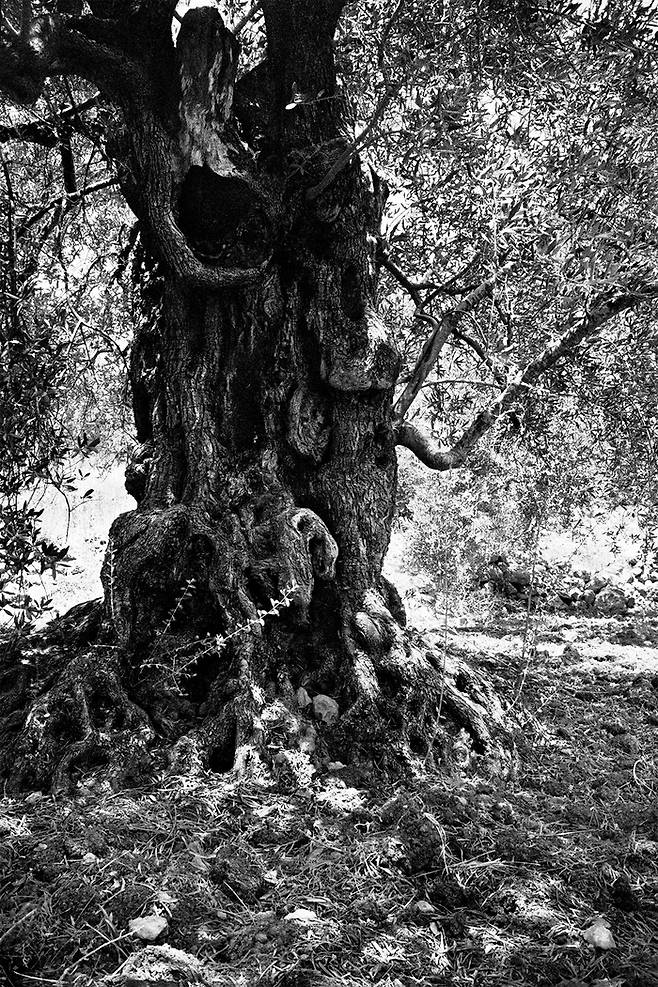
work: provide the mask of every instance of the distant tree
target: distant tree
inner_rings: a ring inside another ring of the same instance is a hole
[[[43,111],[14,125],[13,141],[56,132],[64,183],[60,207],[75,205],[84,192],[73,184],[75,156],[63,133],[87,138],[89,101],[124,198],[137,221],[132,271],[142,299],[129,370],[138,447],[125,479],[138,507],[113,522],[103,569],[104,601],[71,614],[62,626],[66,644],[37,667],[17,638],[5,650],[0,718],[4,770],[12,786],[62,785],[99,763],[125,780],[159,764],[156,751],[196,749],[216,771],[257,762],[279,748],[294,747],[307,696],[334,696],[340,716],[321,736],[339,756],[391,768],[442,750],[446,717],[469,730],[477,752],[489,748],[501,713],[481,676],[456,666],[404,627],[404,607],[381,573],[395,505],[397,444],[407,447],[433,470],[459,468],[487,430],[527,406],[539,378],[547,378],[597,333],[655,296],[653,195],[656,179],[645,136],[654,132],[652,16],[645,6],[591,9],[469,3],[443,8],[419,2],[346,6],[342,0],[266,0],[246,13],[158,0],[28,3],[3,4],[0,86],[9,100]],[[453,391],[464,424],[442,445],[408,416],[420,392],[438,408],[447,366],[452,378],[463,350],[477,363],[486,401]],[[72,78],[79,93],[62,108],[45,102],[52,80]],[[398,390],[404,334],[413,363]],[[379,172],[363,155],[378,137]],[[240,72],[238,35],[247,60]]]

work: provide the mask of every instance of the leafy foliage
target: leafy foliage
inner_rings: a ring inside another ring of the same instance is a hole
[[[460,320],[424,388],[416,412],[448,446],[514,375],[562,332],[568,319],[618,290],[636,292],[639,304],[603,327],[596,338],[550,370],[504,418],[493,440],[502,484],[518,485],[524,470],[529,491],[538,479],[554,492],[552,506],[560,513],[590,501],[637,501],[650,513],[656,505],[656,342],[651,309],[642,299],[656,281],[658,173],[654,151],[657,123],[655,2],[561,2],[549,5],[461,0],[450,5],[404,0],[391,7],[374,0],[346,7],[338,29],[337,58],[344,94],[352,104],[355,136],[368,131],[364,154],[388,183],[389,197],[381,248],[419,286],[424,311],[440,318],[486,278],[497,273],[494,295]],[[129,286],[129,220],[110,192],[104,137],[111,129],[111,115],[83,82],[51,81],[33,113],[3,107],[2,273],[3,347],[8,347],[1,392],[6,489],[0,491],[6,535],[5,588],[27,567],[52,563],[39,546],[38,508],[20,499],[44,482],[72,485],[71,456],[89,451],[84,435],[98,438],[105,457],[131,444],[122,384],[133,321],[139,317]],[[386,271],[379,292],[383,318],[397,326],[409,376],[428,328],[415,316],[417,305]],[[263,57],[262,10],[241,26],[242,73]],[[37,121],[47,138],[35,143],[20,141],[21,126]],[[242,23],[244,6],[231,0],[222,5],[228,23]],[[324,96],[290,92],[291,107]],[[61,108],[88,104],[95,104],[67,116]],[[11,339],[20,322],[21,350]]]
[[[62,135],[44,123],[44,144],[19,142],[21,122],[13,108],[5,106],[1,156],[4,184],[0,189],[0,220],[3,224],[0,263],[0,609],[23,630],[50,605],[46,596],[39,597],[39,576],[68,562],[66,547],[53,545],[41,534],[39,501],[46,485],[55,486],[65,498],[76,494],[78,482],[85,477],[85,462],[102,441],[106,456],[125,448],[125,358],[130,320],[130,292],[117,279],[121,213],[106,193],[92,205],[85,200],[86,187],[106,189],[105,163],[99,156],[96,127],[87,136],[95,140],[84,161],[82,154],[89,141],[66,139],[66,155]],[[45,104],[37,108],[37,118],[49,119],[58,98],[74,99],[72,92],[62,93],[54,85]]]

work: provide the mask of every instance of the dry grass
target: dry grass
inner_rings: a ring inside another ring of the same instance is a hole
[[[658,708],[658,662],[650,641],[657,628],[647,623],[635,659],[614,637],[629,626],[608,621],[583,645],[593,625],[578,626],[569,651],[539,637],[514,713],[519,733],[521,766],[516,779],[493,779],[477,758],[402,791],[356,790],[340,774],[319,776],[310,788],[291,792],[237,784],[228,776],[180,777],[148,790],[113,793],[93,785],[80,789],[76,798],[32,797],[0,800],[0,975],[9,985],[52,984],[95,985],[114,972],[112,983],[129,983],[130,960],[145,947],[128,929],[129,920],[158,912],[169,924],[159,940],[199,961],[167,982],[296,987],[312,984],[393,987],[423,985],[658,985],[658,774],[656,767]],[[479,629],[489,640],[464,632],[453,636],[452,648],[479,652],[503,695],[512,701],[522,669],[517,626],[511,621],[503,627]],[[581,935],[599,915],[608,919],[616,948],[596,950]],[[542,633],[565,636],[557,621]],[[311,913],[299,919],[285,918],[299,908]]]

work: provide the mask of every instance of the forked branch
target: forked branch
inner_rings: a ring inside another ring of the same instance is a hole
[[[593,306],[578,317],[574,317],[569,329],[557,340],[549,344],[539,356],[518,373],[501,393],[484,409],[479,413],[454,444],[449,448],[443,448],[429,435],[420,428],[402,420],[397,427],[397,444],[409,448],[427,467],[441,471],[448,470],[461,466],[480,439],[528,390],[539,377],[563,358],[571,354],[579,344],[592,335],[605,323],[620,312],[637,307],[641,302],[658,297],[658,285],[643,285],[641,290],[624,292],[611,296],[599,297]]]
[[[485,298],[491,296],[495,283],[502,273],[508,269],[510,265],[506,265],[472,291],[454,308],[439,319],[423,311],[421,305],[416,312],[416,317],[432,326],[432,332],[425,342],[415,367],[407,384],[397,401],[394,409],[397,416],[403,418],[416,398],[436,363],[445,344],[449,337],[454,334],[458,323],[463,315],[471,311]]]

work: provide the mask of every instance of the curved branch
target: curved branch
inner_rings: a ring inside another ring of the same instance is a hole
[[[640,291],[627,291],[611,297],[599,297],[593,307],[580,316],[558,340],[549,344],[537,358],[520,371],[491,404],[480,412],[449,450],[441,447],[432,437],[416,426],[404,421],[398,423],[396,440],[397,444],[408,448],[428,467],[441,471],[461,466],[478,441],[539,377],[564,357],[569,355],[580,343],[593,334],[605,323],[621,312],[635,307],[643,301],[658,297],[658,285],[647,285]]]
[[[463,465],[466,457],[455,450],[456,446],[451,449],[446,449],[440,446],[432,436],[414,424],[407,422],[401,422],[396,428],[396,444],[407,448],[414,453],[422,463],[432,469],[439,471],[444,471],[456,468]]]
[[[152,210],[150,221],[159,234],[159,243],[164,259],[176,277],[189,286],[214,290],[252,285],[262,279],[270,262],[270,257],[257,267],[249,268],[225,268],[207,264],[200,260],[193,252],[175,220],[170,204],[161,202],[158,209]]]

